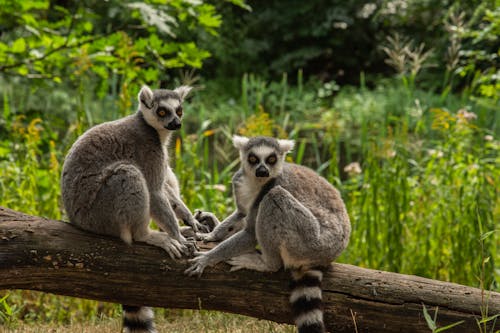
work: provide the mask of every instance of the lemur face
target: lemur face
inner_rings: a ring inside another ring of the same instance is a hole
[[[260,180],[264,180],[278,176],[281,172],[286,154],[293,148],[293,141],[289,140],[280,140],[268,137],[258,137],[250,138],[234,136],[233,139],[234,146],[240,150],[240,159],[242,167],[247,175],[252,175]]]
[[[280,172],[277,172],[282,162],[284,156],[276,152],[276,150],[269,146],[262,145],[252,148],[246,155],[246,161],[247,168],[251,170],[255,173],[255,177],[262,178],[270,177],[272,173],[274,175]]]
[[[139,106],[144,118],[149,125],[156,129],[159,133],[167,131],[174,131],[181,128],[181,121],[183,114],[182,102],[192,88],[187,86],[182,86],[173,90],[160,89],[152,91],[149,87],[143,86],[139,94]]]

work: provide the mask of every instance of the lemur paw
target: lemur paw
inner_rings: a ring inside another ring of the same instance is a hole
[[[195,236],[197,240],[200,240],[206,243],[207,242],[216,242],[220,240],[218,237],[217,237],[212,233],[196,233],[196,235]]]
[[[199,210],[195,210],[194,218],[204,226],[206,231],[204,232],[211,232],[216,226],[220,224],[220,222],[216,216],[212,213],[210,212],[206,212]]]
[[[197,252],[198,248],[197,244],[196,243],[196,239],[193,237],[187,237],[180,242],[185,246],[186,250],[184,253],[185,255],[190,256]]]
[[[188,222],[188,220],[184,220],[184,223],[192,228],[194,232],[199,233],[197,232],[207,233],[211,231],[210,226],[199,222],[199,221],[192,217],[191,218]]]
[[[166,238],[165,242],[164,243],[161,247],[167,252],[169,256],[173,259],[181,258],[184,253],[185,255],[187,251],[187,247],[175,239]]]
[[[202,274],[204,270],[208,265],[208,257],[205,252],[194,252],[194,256],[196,257],[187,261],[192,265],[184,271],[184,273],[190,276],[194,276],[201,277]]]
[[[250,254],[245,254],[234,257],[225,262],[232,266],[230,270],[231,272],[243,269],[247,269],[261,271],[267,271],[269,270],[262,260],[259,254],[255,253],[248,253]]]
[[[211,229],[212,228],[208,225],[203,224],[199,222],[196,222],[198,226],[199,231],[204,233],[208,233],[212,231],[210,230],[213,230],[213,228]]]
[[[185,225],[189,226],[195,233],[200,231],[200,229],[204,230],[205,228],[205,226],[198,222],[193,216],[189,215],[189,216],[182,219]]]
[[[245,261],[238,257],[234,257],[226,261],[230,266],[231,264],[230,272],[238,271],[239,270],[243,269],[247,269],[247,265],[246,265]]]
[[[194,231],[191,227],[187,226],[181,226],[180,228],[180,232],[182,236],[186,238],[190,238],[197,237],[195,232]],[[195,238],[197,239],[199,238]]]

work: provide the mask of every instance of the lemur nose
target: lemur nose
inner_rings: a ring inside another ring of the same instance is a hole
[[[181,123],[179,119],[173,119],[166,127],[166,129],[171,130],[177,130],[181,128]]]
[[[256,170],[256,177],[269,177],[269,172],[267,168],[264,165],[260,165]]]

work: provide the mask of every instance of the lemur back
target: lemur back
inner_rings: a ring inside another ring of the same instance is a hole
[[[350,224],[348,215],[339,192],[322,177],[309,168],[296,164],[284,163],[282,171],[275,179],[273,187],[262,201],[265,201],[264,206],[260,203],[257,209],[260,218],[273,218],[265,215],[267,209],[275,209],[277,205],[281,204],[281,208],[286,209],[287,219],[298,217],[294,215],[296,206],[300,211],[307,210],[313,216],[314,220],[305,219],[297,226],[306,232],[296,234],[302,236],[299,243],[291,239],[287,240],[287,252],[282,252],[284,268],[300,268],[305,265],[310,267],[319,266],[328,266],[334,258],[338,257],[348,244],[350,233]],[[305,247],[303,242],[308,242],[309,246]],[[273,208],[267,208],[271,202]],[[277,213],[272,210],[272,214]]]
[[[162,148],[156,131],[145,123],[141,114],[137,113],[122,119],[96,126],[87,131],[74,143],[65,160],[62,179],[62,196],[64,205],[71,222],[87,230],[97,233],[121,237],[121,225],[108,223],[100,216],[105,217],[108,212],[114,213],[117,207],[108,206],[115,201],[103,198],[98,199],[101,190],[112,176],[116,176],[120,169],[127,165],[131,168],[136,168],[142,178],[138,182],[144,181],[143,185],[152,190],[159,189],[162,185],[161,180],[165,178],[165,171],[167,164],[165,153]],[[117,197],[124,194],[128,188],[115,188]],[[99,210],[94,209],[95,204],[101,206]],[[148,198],[142,198],[137,201],[144,201]],[[124,182],[124,186],[131,185]]]

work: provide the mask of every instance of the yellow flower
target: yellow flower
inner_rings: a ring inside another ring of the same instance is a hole
[[[35,142],[39,141],[40,137],[40,133],[41,129],[37,125],[43,121],[39,118],[34,118],[30,123],[27,128],[28,134],[27,132],[27,137],[30,142]]]
[[[209,130],[207,130],[203,132],[203,136],[206,137],[207,137],[211,136],[215,134],[215,130],[211,129]]]

